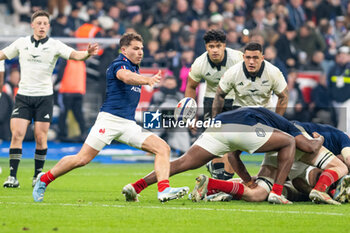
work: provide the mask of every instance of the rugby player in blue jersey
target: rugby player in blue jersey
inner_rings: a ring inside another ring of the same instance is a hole
[[[245,151],[250,153],[276,151],[278,152],[278,166],[272,190],[269,194],[268,200],[273,203],[287,204],[289,201],[281,195],[284,183],[294,160],[295,148],[297,148],[304,152],[309,153],[316,156],[323,143],[323,137],[315,133],[316,139],[308,139],[291,123],[281,116],[264,108],[251,108],[245,107],[240,109],[219,114],[216,119],[222,121],[222,126],[218,128],[209,128],[203,133],[189,150],[184,155],[170,163],[170,176],[192,169],[199,168],[218,155],[231,152],[235,161],[231,163],[239,176],[243,179],[243,182],[249,186],[254,182],[242,163],[239,158],[240,152]],[[134,184],[141,182],[150,185],[156,182],[156,177],[154,172],[141,179]],[[236,188],[231,186],[231,190],[235,189],[238,192],[243,192],[243,185],[237,184]],[[138,190],[137,193],[141,192],[143,190]]]
[[[155,163],[154,167],[158,183],[158,198],[161,202],[179,198],[183,196],[189,191],[189,187],[175,188],[169,187],[169,173],[170,165],[169,161],[170,155],[170,148],[165,141],[154,134],[137,125],[134,118],[136,109],[140,98],[141,89],[141,85],[147,85],[152,86],[161,81],[160,71],[155,75],[151,77],[147,77],[139,74],[139,65],[143,56],[143,40],[141,36],[135,33],[126,33],[121,37],[120,42],[121,53],[118,58],[113,61],[108,68],[106,73],[107,85],[106,97],[96,121],[80,151],[76,155],[64,156],[52,169],[45,173],[41,173],[33,190],[33,195],[34,201],[39,202],[43,200],[45,190],[48,184],[58,177],[76,168],[88,164],[103,148],[114,140],[124,143],[151,153],[155,155]],[[126,187],[123,192],[127,199],[132,198],[135,202],[137,197]]]

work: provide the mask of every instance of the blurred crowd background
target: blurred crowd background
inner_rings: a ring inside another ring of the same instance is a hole
[[[167,95],[180,95],[184,93],[190,67],[195,58],[206,51],[202,37],[208,29],[223,29],[227,34],[227,47],[241,50],[247,42],[255,41],[263,45],[265,58],[280,69],[287,80],[290,98],[286,115],[288,119],[326,123],[339,127],[350,134],[346,114],[350,109],[350,1],[343,0],[185,0],[50,0],[0,0],[0,37],[31,35],[30,16],[37,9],[48,10],[52,16],[50,37],[99,38],[119,38],[124,32],[135,31],[144,37],[144,58],[141,66],[156,69],[161,68],[166,76],[170,76],[172,85],[163,84],[156,91],[163,91]],[[72,118],[68,110],[71,109],[79,126],[78,139],[84,138],[96,115],[100,104],[104,98],[105,70],[109,64],[119,53],[117,43],[102,44],[100,55],[90,59],[86,63],[76,62],[59,62],[56,68],[54,81],[56,90],[57,124],[52,125],[54,132],[52,139],[66,140],[71,138],[66,126]],[[13,101],[19,78],[19,70],[18,61],[6,61],[6,84],[4,90]],[[85,48],[86,44],[75,43],[70,46]],[[0,119],[0,126],[7,120],[5,116]]]

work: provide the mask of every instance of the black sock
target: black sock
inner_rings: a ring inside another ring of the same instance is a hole
[[[212,177],[216,179],[218,179],[223,180],[224,178],[224,163],[222,163],[218,162],[220,163],[213,163]]]
[[[43,169],[46,157],[47,151],[47,149],[41,149],[43,150],[36,149],[34,158],[35,164],[34,177],[36,177],[39,173],[43,171]]]
[[[230,173],[226,171],[224,171],[223,176],[223,180],[228,180],[232,178],[233,178],[234,174],[235,173]]]
[[[10,176],[12,176],[16,178],[17,174],[17,172],[21,157],[22,157],[22,149],[16,148],[10,148],[9,153],[9,157],[10,157],[9,161],[10,171]]]

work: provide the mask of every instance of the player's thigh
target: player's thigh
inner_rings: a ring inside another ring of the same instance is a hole
[[[260,123],[252,126],[248,125],[236,124],[225,124],[218,128],[210,128],[206,130],[204,134],[209,135],[222,145],[222,149],[220,154],[224,154],[228,152],[239,150],[241,151],[245,151],[249,153],[253,153],[255,152],[268,141],[275,129]],[[212,153],[215,151],[209,151]],[[219,156],[219,153],[215,154]]]
[[[153,133],[147,130],[136,124],[137,123],[133,121],[129,123],[124,125],[123,133],[118,137],[114,139],[118,140],[118,141],[139,149],[145,150],[152,153],[156,152],[157,148],[158,147],[162,149],[163,149],[168,146],[165,141]]]
[[[29,124],[30,124],[30,121],[26,119],[18,118],[12,118],[10,121],[10,125],[11,131],[13,136],[19,137],[23,137],[23,139],[25,135]]]
[[[270,137],[266,142],[265,144],[260,147],[257,151],[258,152],[262,152],[277,151],[284,147],[288,146],[292,146],[295,147],[295,142],[294,137],[286,133],[276,129],[274,129],[273,132]]]
[[[33,97],[25,96],[18,94],[17,93],[15,100],[15,102],[11,116],[11,119],[24,119],[29,121],[30,122],[32,121],[34,114],[33,116],[34,111],[33,101],[35,98]]]
[[[46,122],[50,123],[52,119],[53,109],[53,95],[51,95],[49,96],[36,97],[35,99],[34,106],[33,112],[34,110],[34,121],[37,122]]]

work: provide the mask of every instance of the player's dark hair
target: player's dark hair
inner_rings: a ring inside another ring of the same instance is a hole
[[[244,49],[244,51],[248,50],[249,51],[254,51],[259,50],[257,51],[263,52],[262,45],[258,43],[254,42],[250,42],[252,43],[248,43]]]
[[[143,39],[142,39],[141,35],[137,34],[138,33],[130,32],[132,33],[127,33],[123,34],[123,35],[120,40],[119,45],[120,43],[120,47],[127,46],[129,46],[131,42],[132,41],[134,40],[139,41],[143,43]]]
[[[50,20],[50,16],[48,12],[43,10],[38,10],[34,12],[31,17],[31,21],[32,23],[35,19],[36,18],[41,16],[45,16],[46,17]]]
[[[219,29],[219,30],[212,29],[212,30],[207,31],[203,37],[205,44],[210,43],[208,42],[216,41],[224,43],[226,42],[226,35],[224,31]]]

